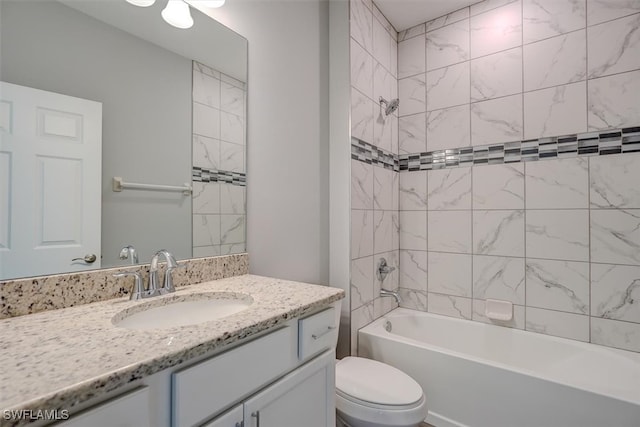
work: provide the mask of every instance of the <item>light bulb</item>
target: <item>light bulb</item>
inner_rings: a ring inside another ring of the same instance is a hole
[[[185,29],[192,27],[194,22],[189,10],[189,6],[182,0],[169,0],[166,6],[161,13],[164,20],[171,25],[178,28]]]
[[[155,0],[125,0],[129,3],[136,6],[143,7],[148,7],[154,4],[155,2]]]
[[[214,8],[218,8],[224,5],[225,4],[225,0],[199,0],[200,3],[207,7]]]

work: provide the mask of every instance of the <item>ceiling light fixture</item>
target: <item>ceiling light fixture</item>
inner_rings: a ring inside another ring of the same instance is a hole
[[[148,7],[154,4],[155,2],[155,0],[125,0],[129,3],[136,6],[143,7]]]
[[[161,13],[163,19],[172,26],[182,29],[192,28],[194,22],[191,16],[188,4],[181,0],[169,0],[166,6]]]

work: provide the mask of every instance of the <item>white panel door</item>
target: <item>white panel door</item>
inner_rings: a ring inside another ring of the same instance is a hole
[[[11,84],[0,81],[0,279],[100,268],[102,103]],[[95,254],[96,260],[91,263],[73,259]]]

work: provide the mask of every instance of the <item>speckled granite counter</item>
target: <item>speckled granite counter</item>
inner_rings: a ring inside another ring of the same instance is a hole
[[[0,409],[69,409],[74,406],[107,393],[123,385],[197,357],[284,322],[291,318],[305,314],[343,298],[344,292],[340,289],[249,275],[243,275],[180,288],[176,293],[156,298],[174,298],[197,293],[223,291],[250,295],[254,302],[247,310],[215,321],[196,325],[143,331],[135,331],[117,327],[111,323],[115,313],[152,300],[133,301],[123,298],[13,318],[0,320]]]

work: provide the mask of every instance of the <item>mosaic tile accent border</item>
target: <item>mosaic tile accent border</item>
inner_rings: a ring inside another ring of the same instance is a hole
[[[536,139],[428,152],[396,155],[355,138],[351,141],[351,158],[363,162],[399,172],[426,170],[481,164],[497,164],[592,155],[604,155],[640,152],[640,126],[628,128]]]
[[[192,167],[192,180],[198,182],[219,182],[242,186],[246,186],[246,174],[244,173],[219,170],[214,170],[198,167]]]

